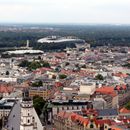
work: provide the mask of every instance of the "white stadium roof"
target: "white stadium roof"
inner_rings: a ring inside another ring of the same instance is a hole
[[[59,37],[55,36],[52,36],[48,37],[42,38],[37,41],[40,43],[56,43],[69,42],[76,42],[77,40],[77,42],[81,41],[84,42],[84,40],[72,37]]]

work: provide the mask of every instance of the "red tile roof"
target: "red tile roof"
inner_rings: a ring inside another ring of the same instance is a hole
[[[64,85],[60,82],[55,82],[55,87],[60,87]]]
[[[86,126],[88,125],[91,120],[94,120],[92,121],[96,124],[97,128],[99,124],[100,125],[106,124],[111,125],[111,121],[109,119],[103,120],[96,119],[94,116],[92,119],[88,118],[84,118],[83,116],[76,114],[78,113],[69,112],[65,112],[63,111],[59,113],[58,116],[59,117],[63,119],[68,119],[69,118],[74,122],[78,122]]]
[[[103,87],[98,88],[97,87],[96,92],[98,92],[102,94],[111,95],[109,96],[115,97],[117,95],[114,89],[114,87],[107,86],[103,86]]]
[[[0,93],[10,93],[15,89],[13,87],[5,85],[0,85]]]
[[[120,113],[130,113],[130,110],[129,110],[124,107],[121,109],[120,108]]]
[[[111,75],[116,76],[121,78],[125,78],[129,76],[128,75],[121,72],[117,73],[114,73]]]
[[[128,87],[124,84],[120,85],[117,85],[115,88],[115,90],[119,90],[118,91],[122,90],[126,90],[127,88]]]

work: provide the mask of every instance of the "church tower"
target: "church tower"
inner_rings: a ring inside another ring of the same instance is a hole
[[[27,91],[23,93],[23,98],[21,104],[21,115],[20,126],[20,130],[35,130],[37,129],[34,129],[33,118],[33,103],[31,99],[30,97],[29,99],[29,96],[28,91]]]

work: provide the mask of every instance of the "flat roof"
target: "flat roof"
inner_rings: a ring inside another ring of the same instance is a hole
[[[43,53],[43,51],[39,50],[17,50],[13,51],[8,51],[5,53],[12,54],[30,54]]]
[[[68,37],[59,37],[55,36],[52,36],[48,37],[42,38],[37,41],[40,43],[56,43],[69,42],[75,42],[73,41],[77,42],[75,41],[80,42],[86,42],[84,40],[76,38]]]

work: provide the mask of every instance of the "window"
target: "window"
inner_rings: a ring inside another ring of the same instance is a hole
[[[90,128],[94,128],[93,123],[92,125],[91,123]]]
[[[28,120],[28,123],[30,123],[30,120]]]

